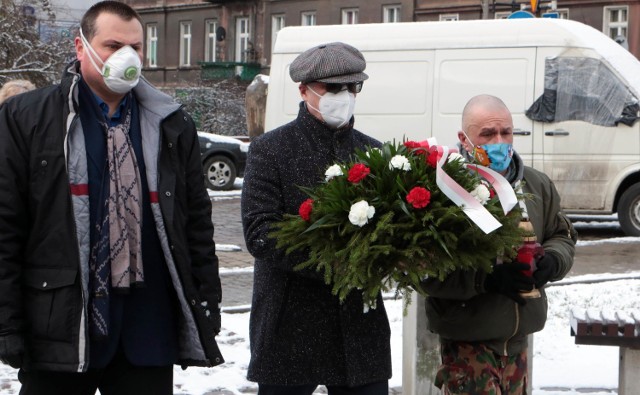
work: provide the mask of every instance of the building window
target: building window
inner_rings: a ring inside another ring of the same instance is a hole
[[[619,36],[627,37],[628,17],[628,6],[617,6],[615,7],[604,7],[604,21],[603,32],[613,39]]]
[[[315,26],[316,24],[316,13],[314,12],[302,12],[301,15],[301,25],[304,26]]]
[[[389,23],[400,22],[400,12],[401,6],[399,5],[389,5],[387,6],[383,6],[383,22],[385,23]]]
[[[357,24],[358,22],[358,9],[356,8],[353,8],[349,9],[343,9],[342,12],[342,24]]]
[[[271,41],[272,39],[271,46],[272,50],[274,48],[278,32],[285,27],[285,16],[283,15],[273,15],[272,18]]]
[[[458,21],[459,19],[459,14],[442,14],[439,16],[439,20],[442,21]]]
[[[513,13],[510,11],[504,11],[502,12],[495,12],[494,18],[497,19],[506,19]]]
[[[204,62],[216,62],[216,49],[217,51],[216,42],[217,44],[216,32],[218,25],[217,20],[210,19],[205,21],[205,55]]]
[[[250,32],[249,17],[241,17],[236,19],[236,51],[235,60],[238,62],[246,62],[253,61],[253,49],[250,43]]]
[[[157,28],[157,24],[148,24],[147,27],[146,58],[148,67],[157,67],[157,53],[158,43]]]
[[[191,24],[190,20],[185,22],[180,22],[180,66],[191,66]]]

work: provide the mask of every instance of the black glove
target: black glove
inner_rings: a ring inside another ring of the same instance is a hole
[[[22,368],[23,358],[22,354],[17,354],[15,355],[11,355],[0,358],[0,362],[7,365],[11,366],[13,368],[18,369]]]
[[[487,274],[484,284],[484,287],[487,292],[500,293],[512,299],[521,305],[526,304],[526,300],[520,295],[520,291],[532,291],[535,280],[522,272],[529,269],[529,265],[524,263],[512,262],[508,263],[494,265],[492,272]]]
[[[536,262],[536,269],[533,274],[534,281],[537,288],[544,286],[548,282],[549,282],[554,275],[558,269],[558,260],[552,253],[547,253]]]
[[[218,308],[212,315],[213,325],[216,335],[220,333],[221,327],[221,312]]]
[[[13,368],[18,369],[22,367],[23,363],[23,356],[25,352],[24,345],[24,339],[20,336],[13,336],[9,335],[0,339],[0,362],[10,366]]]

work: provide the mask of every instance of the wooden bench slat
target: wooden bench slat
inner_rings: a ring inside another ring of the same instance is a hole
[[[640,347],[640,311],[636,310],[629,312],[609,310],[605,311],[601,311],[593,309],[583,309],[575,308],[571,310],[570,319],[570,323],[572,334],[575,338],[575,344],[607,345],[637,348]]]

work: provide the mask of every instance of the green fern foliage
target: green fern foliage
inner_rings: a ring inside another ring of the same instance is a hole
[[[497,256],[511,259],[522,242],[522,233],[518,226],[521,214],[518,205],[505,215],[497,196],[492,196],[481,203],[503,225],[487,235],[464,213],[464,209],[453,203],[437,186],[435,160],[438,154],[434,148],[420,143],[406,141],[402,143],[386,143],[380,148],[371,148],[356,152],[350,161],[336,164],[336,175],[312,188],[302,188],[310,197],[305,211],[301,206],[300,215],[286,215],[274,228],[270,236],[277,239],[277,247],[286,249],[287,253],[306,249],[310,251],[308,260],[298,265],[297,269],[311,268],[323,273],[326,283],[332,285],[333,293],[343,300],[350,292],[357,290],[363,293],[365,304],[373,306],[379,292],[394,289],[401,295],[412,289],[424,295],[420,283],[428,276],[442,279],[456,269],[490,271]],[[441,168],[469,193],[484,184],[489,192],[491,188],[477,173],[466,168],[461,155],[451,155]],[[350,212],[354,204],[363,201],[375,211],[372,216],[360,214],[360,223],[351,221]],[[415,201],[408,197],[416,187],[422,191],[422,200]],[[430,195],[425,206],[425,189]]]

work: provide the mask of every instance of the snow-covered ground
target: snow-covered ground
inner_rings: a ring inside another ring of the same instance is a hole
[[[580,389],[597,389],[592,395],[616,393],[618,378],[618,347],[610,347],[575,345],[569,329],[569,311],[577,307],[607,310],[618,309],[628,311],[640,309],[640,279],[626,280],[615,280],[617,276],[610,275],[611,281],[592,284],[575,284],[550,287],[547,292],[550,302],[547,326],[534,337],[534,370],[533,377],[534,395],[578,395]],[[228,364],[212,369],[189,369],[183,372],[176,369],[176,393],[199,395],[214,389],[226,389],[236,394],[241,394],[243,390],[255,387],[253,383],[246,381],[245,376],[249,357],[248,340],[248,313],[238,314],[224,314],[223,321],[224,330],[220,338],[221,348]],[[393,376],[390,382],[390,387],[402,387],[402,302],[398,300],[389,300],[384,303],[388,311],[392,332]]]
[[[533,395],[581,395],[588,391],[590,395],[617,394],[618,372],[618,347],[575,345],[574,338],[570,336],[569,315],[573,308],[585,308],[608,311],[617,310],[627,311],[640,310],[640,271],[621,275],[603,274],[573,277],[546,289],[549,300],[548,322],[544,330],[534,336]],[[248,325],[249,313],[223,313],[221,334],[216,338],[227,363],[214,368],[190,368],[184,371],[177,366],[174,370],[174,394],[202,395],[220,392],[226,394],[256,393],[257,386],[245,379],[249,359]],[[393,375],[389,387],[402,387],[402,300],[385,300],[392,331]],[[18,394],[19,388],[15,370],[0,364],[0,394]],[[236,189],[228,192],[209,192],[214,200],[238,198],[243,179],[237,179],[235,185]],[[578,245],[596,243],[615,243],[638,242],[638,238],[622,237],[596,241],[579,241]],[[224,269],[224,273],[235,272],[251,272],[252,268]],[[610,222],[601,222],[600,226],[618,226],[616,217],[612,217]],[[579,227],[587,224],[576,222]]]
[[[590,395],[615,394],[618,380],[618,347],[575,345],[569,330],[569,311],[577,307],[607,310],[618,309],[628,311],[640,309],[640,279],[621,279],[617,276],[608,276],[609,281],[590,284],[573,284],[549,287],[547,292],[550,302],[547,326],[534,337],[534,370],[533,377],[534,395],[577,395],[584,392],[578,389],[598,389]],[[249,356],[248,329],[249,313],[222,313],[223,330],[217,339],[227,362],[214,368],[190,368],[184,371],[175,367],[175,394],[203,395],[216,390],[225,390],[229,393],[240,394],[248,392],[257,386],[245,379]],[[400,387],[402,383],[402,300],[389,300],[384,303],[388,311],[392,331],[393,377],[390,382],[390,387]],[[0,394],[18,394],[19,388],[15,371],[4,365],[0,365]],[[580,278],[572,278],[573,283]],[[639,277],[640,273],[631,274]]]

